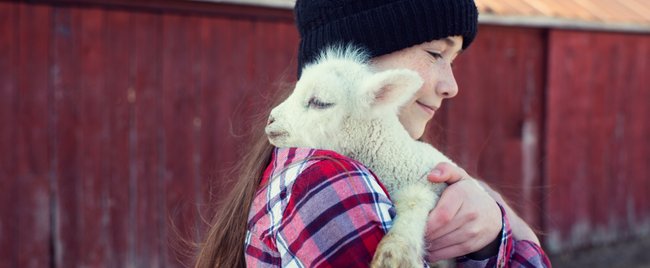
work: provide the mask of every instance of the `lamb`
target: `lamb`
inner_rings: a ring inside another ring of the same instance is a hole
[[[308,147],[332,150],[359,161],[375,172],[386,187],[395,205],[397,216],[389,233],[381,240],[370,267],[422,267],[425,246],[423,237],[428,214],[445,188],[445,184],[434,184],[427,181],[426,176],[439,162],[453,162],[428,143],[413,140],[398,120],[399,107],[408,102],[423,84],[421,77],[414,71],[403,69],[376,71],[368,64],[368,57],[362,50],[349,46],[340,46],[326,49],[314,63],[306,66],[292,94],[283,102],[272,110],[265,130],[271,144],[278,147]]]

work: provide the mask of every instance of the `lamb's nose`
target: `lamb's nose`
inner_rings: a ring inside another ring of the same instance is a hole
[[[267,122],[267,125],[269,125],[273,123],[274,121],[275,123],[275,120],[273,116],[269,116],[269,118]]]

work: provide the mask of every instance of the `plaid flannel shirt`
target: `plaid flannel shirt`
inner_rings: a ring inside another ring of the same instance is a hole
[[[301,148],[275,148],[272,159],[264,174],[250,210],[245,245],[246,262],[248,267],[368,267],[377,246],[381,239],[391,226],[395,211],[386,191],[373,173],[357,161],[330,151]],[[541,248],[528,241],[513,241],[507,219],[503,213],[503,228],[499,253],[491,258],[478,261],[463,257],[457,259],[457,267],[550,267],[550,263]]]

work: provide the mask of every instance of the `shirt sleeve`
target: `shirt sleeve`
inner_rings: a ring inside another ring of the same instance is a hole
[[[501,244],[497,255],[484,260],[473,260],[466,257],[461,257],[457,258],[457,268],[489,268],[496,267],[519,268],[523,267],[527,268],[532,267],[544,268],[551,267],[550,261],[541,247],[531,241],[523,240],[515,240],[512,236],[512,231],[507,217],[504,208],[499,205],[502,213],[502,223]]]
[[[282,255],[282,267],[368,267],[377,246],[381,239],[390,227],[394,210],[391,202],[375,178],[367,169],[353,163],[330,160],[322,160],[302,172],[290,192],[291,196],[283,214],[283,219],[276,238],[279,250]]]

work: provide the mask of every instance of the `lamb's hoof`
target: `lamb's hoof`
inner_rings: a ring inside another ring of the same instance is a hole
[[[423,262],[421,258],[417,253],[418,251],[415,246],[410,244],[405,240],[393,235],[389,232],[381,241],[378,246],[370,266],[373,268],[419,268],[423,267]]]

